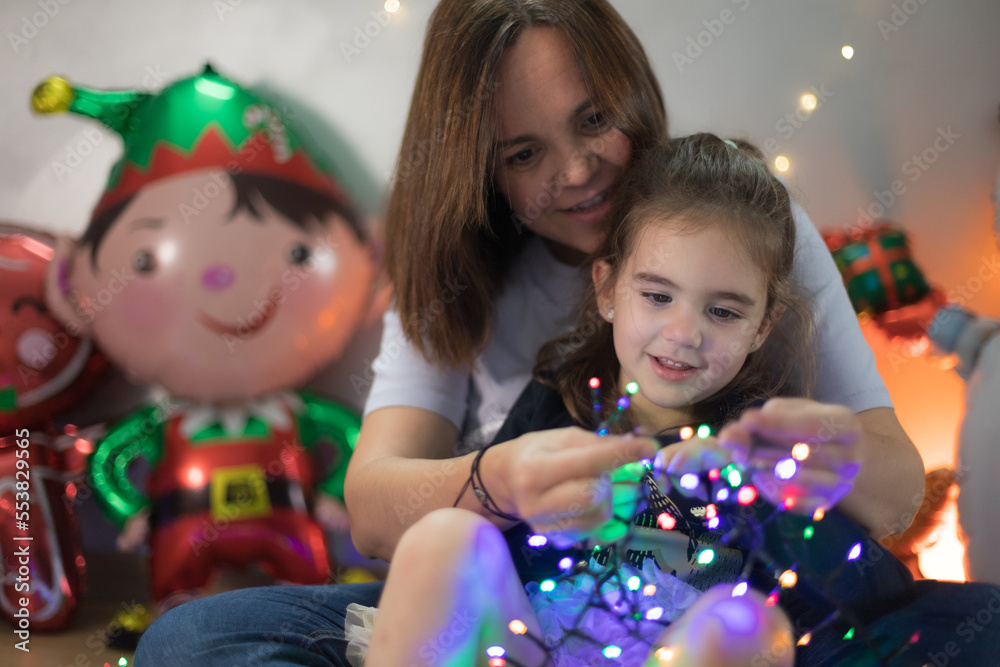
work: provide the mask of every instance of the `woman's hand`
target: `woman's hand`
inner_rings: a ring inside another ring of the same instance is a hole
[[[519,516],[537,532],[548,535],[558,546],[567,546],[589,536],[611,520],[615,503],[629,503],[637,486],[631,479],[638,468],[634,466],[619,472],[627,464],[653,457],[658,449],[655,440],[628,436],[600,436],[579,428],[571,427],[530,433],[493,447],[484,456],[481,463],[485,486],[502,510]],[[611,471],[619,471],[612,482]]]
[[[799,398],[773,398],[761,408],[747,410],[739,419],[723,428],[718,435],[720,445],[730,451],[735,462],[753,470],[752,478],[759,492],[774,505],[784,504],[795,512],[806,514],[835,505],[850,492],[860,467],[861,456],[859,447],[862,431],[861,421],[849,408]],[[796,473],[786,481],[775,476],[774,467],[781,459],[796,458]],[[808,447],[792,450],[798,443],[804,443]]]

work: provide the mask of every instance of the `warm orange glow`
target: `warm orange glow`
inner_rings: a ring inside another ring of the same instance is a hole
[[[192,467],[187,470],[186,480],[190,487],[201,487],[205,482],[205,473],[198,467]]]

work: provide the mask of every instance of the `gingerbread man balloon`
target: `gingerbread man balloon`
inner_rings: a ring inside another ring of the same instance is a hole
[[[363,319],[371,301],[374,261],[365,228],[351,201],[270,104],[207,67],[202,73],[173,83],[159,93],[89,90],[52,77],[37,88],[32,103],[38,112],[68,111],[94,118],[123,137],[125,149],[79,243],[61,242],[47,288],[52,308],[69,326],[92,334],[112,362],[137,381],[162,387],[164,398],[112,427],[91,458],[92,485],[107,514],[123,528],[118,545],[126,549],[150,539],[153,598],[167,606],[199,592],[217,568],[259,564],[279,579],[297,583],[322,583],[331,574],[323,532],[314,516],[336,516],[346,465],[360,422],[347,408],[293,390],[340,354]],[[151,470],[145,495],[129,478],[129,465],[138,457],[146,457]],[[339,458],[320,476],[315,455],[320,449]]]
[[[85,568],[74,504],[91,444],[73,427],[56,425],[57,418],[90,393],[106,363],[90,340],[72,335],[51,315],[44,301],[44,279],[54,254],[54,237],[20,226],[0,224],[0,581],[0,612],[21,634],[16,647],[27,650],[30,639],[25,624],[36,630],[58,630],[69,624],[85,587]]]

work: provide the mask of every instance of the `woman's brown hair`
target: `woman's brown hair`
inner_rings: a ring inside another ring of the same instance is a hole
[[[494,158],[497,138],[496,87],[502,55],[528,26],[552,26],[564,31],[573,46],[582,77],[596,107],[631,140],[633,150],[641,150],[666,136],[666,118],[662,95],[640,42],[606,0],[441,0],[431,16],[389,200],[386,222],[386,267],[395,292],[395,302],[406,338],[430,361],[445,366],[471,365],[492,334],[495,303],[510,263],[529,235],[515,222],[507,202],[494,189]]]
[[[695,406],[694,419],[718,424],[732,419],[748,405],[776,395],[809,395],[815,368],[811,350],[812,318],[802,292],[791,277],[795,251],[795,228],[789,195],[783,184],[771,174],[760,152],[747,142],[728,142],[708,133],[663,142],[637,157],[634,167],[621,185],[605,243],[594,257],[610,266],[601,289],[611,289],[644,230],[651,223],[669,224],[678,233],[692,233],[710,226],[719,226],[765,275],[767,287],[767,317],[781,317],[760,349],[750,354],[735,378],[721,391]],[[598,377],[604,390],[601,418],[608,416],[621,389],[618,385],[620,365],[614,351],[612,325],[602,318],[598,309],[598,288],[592,285],[584,297],[580,319],[574,332],[544,345],[540,353],[535,375],[558,390],[574,418],[582,424],[595,427],[589,378]],[[619,429],[628,428],[627,418],[620,420]]]

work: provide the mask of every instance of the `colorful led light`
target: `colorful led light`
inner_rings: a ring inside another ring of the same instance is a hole
[[[814,522],[818,522],[822,520],[825,516],[825,512],[822,508],[818,508],[813,514],[812,518]]]
[[[687,440],[692,438],[695,432],[693,428],[689,426],[685,426],[679,430],[679,435],[682,440]]]
[[[646,612],[645,616],[646,620],[654,621],[658,620],[663,617],[664,610],[662,606],[658,606],[650,609]]]
[[[706,525],[709,530],[713,530],[717,529],[720,524],[721,520],[718,516],[710,518],[706,524]]]
[[[716,494],[716,502],[724,502],[729,499],[730,493],[728,488],[722,487],[724,488],[720,488]]]
[[[589,381],[589,385],[591,389],[599,389],[601,384],[599,378],[593,376]]]
[[[855,560],[860,556],[862,548],[862,544],[859,542],[855,543],[849,552],[847,558],[847,560],[851,561]]]
[[[660,647],[654,654],[659,660],[664,662],[672,660],[674,656],[674,649],[666,647]]]
[[[803,534],[805,539],[807,540],[812,538],[814,534],[814,526],[809,526],[804,529]]]
[[[766,599],[764,604],[767,606],[775,606],[779,599],[778,592],[771,593]]]
[[[705,516],[710,519],[718,516],[718,512],[716,504],[708,504],[705,509]]]
[[[748,485],[741,488],[738,492],[737,498],[740,505],[744,506],[752,504],[757,498],[758,493],[755,487],[751,485]]]
[[[616,658],[620,656],[622,652],[621,648],[615,645],[608,645],[603,649],[602,654],[607,658]]]
[[[851,627],[848,631],[844,636],[843,639],[846,640],[850,640],[853,638],[855,629],[854,627]]]
[[[548,541],[544,535],[536,534],[528,538],[528,542],[529,546],[536,548],[542,547],[546,545]]]
[[[641,587],[642,583],[641,579],[637,576],[633,576],[628,579],[627,584],[628,589],[632,591],[637,591]]]
[[[792,458],[784,458],[777,462],[774,467],[774,474],[777,479],[782,480],[788,480],[795,476],[798,467],[796,461]]]
[[[699,486],[699,479],[697,475],[693,473],[685,473],[681,478],[679,482],[682,489],[689,490],[693,490]]]
[[[711,563],[714,559],[715,555],[714,551],[710,548],[707,548],[699,553],[697,560],[698,564],[703,565],[707,565]]]
[[[497,645],[493,645],[486,649],[486,654],[490,657],[504,657],[506,653],[505,649],[501,646]]]
[[[802,646],[808,645],[811,639],[811,633],[807,633],[798,640],[797,645]]]
[[[783,588],[790,588],[795,586],[797,582],[797,573],[793,570],[789,569],[782,573],[779,578],[779,582]]]
[[[524,635],[527,631],[527,627],[521,620],[515,619],[509,623],[508,627],[512,633],[518,635]]]
[[[738,597],[742,596],[746,594],[748,590],[748,583],[744,581],[745,582],[741,582],[735,586],[732,593],[732,597]]]
[[[711,429],[707,424],[703,424],[698,427],[697,432],[698,437],[703,439],[709,437],[711,434]]]
[[[795,460],[800,461],[806,460],[810,454],[810,448],[808,444],[804,443],[798,443],[792,447],[792,456]]]
[[[635,382],[629,382],[626,386],[626,391],[628,395],[633,395],[639,391],[639,385]]]
[[[676,519],[668,513],[664,512],[657,516],[657,525],[664,530],[672,530],[676,525]]]
[[[742,483],[742,477],[739,471],[734,468],[728,472],[727,476],[727,480],[731,487],[735,488],[740,486]]]
[[[558,565],[559,569],[565,571],[570,569],[573,565],[573,559],[569,557],[564,557],[559,561]]]
[[[787,496],[782,503],[783,509],[788,510],[793,509],[796,503],[796,499],[791,496]]]
[[[618,399],[617,404],[617,408],[620,410],[624,410],[628,408],[630,404],[629,398],[623,396]]]
[[[708,476],[711,481],[716,481],[721,477],[721,473],[718,468],[714,468],[709,471]]]
[[[540,585],[540,589],[544,592],[549,592],[553,591],[556,585],[554,581],[550,579],[545,579],[547,580],[542,581]]]
[[[656,584],[647,584],[643,589],[643,594],[648,597],[654,595],[656,591]]]

